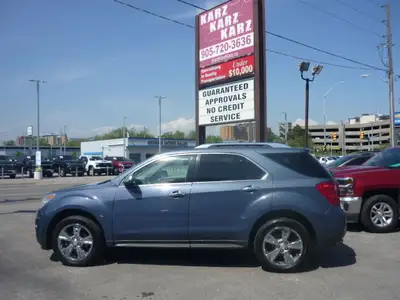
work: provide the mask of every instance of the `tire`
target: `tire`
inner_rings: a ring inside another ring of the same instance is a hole
[[[84,172],[79,172],[78,175],[80,177],[84,176]]]
[[[285,217],[281,218],[270,220],[259,228],[254,239],[253,250],[257,258],[264,270],[272,272],[294,272],[300,269],[307,259],[311,250],[311,238],[310,234],[302,224],[295,220]],[[279,243],[279,246],[271,243],[265,243],[267,250],[271,254],[276,254],[275,258],[271,257],[269,259],[265,253],[264,255],[264,239],[266,236],[270,236],[271,232],[273,237],[276,237],[274,242]],[[281,243],[281,234],[284,229],[288,229],[290,233],[285,247],[284,248],[285,243]],[[291,263],[285,263],[283,253],[285,252],[296,260]],[[295,244],[292,244],[296,241],[301,241],[301,249],[294,249]],[[294,248],[286,247],[291,244]]]
[[[374,195],[367,199],[364,203],[361,213],[360,219],[363,226],[369,231],[375,233],[385,233],[392,232],[397,226],[399,222],[399,211],[398,206],[394,199],[386,195]],[[387,225],[383,224],[381,219],[379,213],[375,213],[371,210],[375,210],[377,208],[383,208],[383,212],[391,212],[391,217]],[[377,217],[374,224],[373,216]]]
[[[52,233],[52,248],[55,255],[64,265],[71,266],[81,267],[94,265],[101,262],[104,258],[106,247],[104,236],[100,226],[93,221],[83,216],[71,216],[63,219],[58,223]],[[77,246],[70,252],[70,256],[62,254],[61,250],[70,244],[73,248],[73,242],[64,242],[60,239],[61,246],[59,248],[59,239],[60,233],[64,230],[69,233],[77,224],[81,229],[81,235],[84,236],[83,233],[87,231],[90,233],[92,242],[91,246],[88,244],[83,243],[79,249],[79,240]],[[83,250],[86,254],[86,256],[79,258],[77,257],[78,253],[82,253]]]
[[[88,172],[88,176],[94,176],[95,174],[94,175],[94,170],[92,166],[89,166]]]
[[[120,174],[119,169],[115,168],[117,169],[114,169],[114,175],[118,176]]]
[[[29,178],[33,178],[34,177],[34,173],[32,170],[28,172],[28,174]]]
[[[9,179],[15,179],[16,177],[16,175],[15,174],[11,174],[9,177],[11,178]]]

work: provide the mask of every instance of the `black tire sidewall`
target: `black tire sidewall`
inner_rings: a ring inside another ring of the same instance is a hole
[[[81,216],[70,216],[60,221],[56,226],[52,233],[52,249],[55,254],[61,261],[64,265],[81,267],[85,266],[89,266],[97,264],[103,256],[105,251],[105,247],[104,236],[102,231],[100,227],[93,221],[85,217]],[[64,257],[60,252],[58,248],[58,235],[61,230],[66,226],[75,223],[81,224],[86,227],[90,232],[93,238],[93,248],[90,254],[84,259],[80,261],[76,261],[70,260]]]
[[[398,206],[395,200],[390,197],[386,195],[374,195],[367,199],[364,203],[361,214],[361,222],[364,227],[369,231],[375,233],[388,233],[393,231],[397,226],[399,222],[399,215]],[[370,212],[373,206],[379,202],[382,202],[390,205],[393,211],[393,219],[392,223],[388,226],[383,228],[375,226],[370,218]]]
[[[292,272],[298,270],[303,264],[307,259],[311,250],[311,239],[310,235],[305,227],[299,222],[293,219],[287,218],[277,218],[279,219],[274,219],[267,222],[262,226],[259,229],[256,234],[254,241],[253,248],[255,255],[263,268],[268,271],[273,272]],[[303,252],[302,256],[293,267],[288,268],[284,268],[276,266],[270,263],[265,257],[263,253],[263,241],[266,234],[273,228],[282,226],[288,227],[296,231],[300,236],[303,241]]]

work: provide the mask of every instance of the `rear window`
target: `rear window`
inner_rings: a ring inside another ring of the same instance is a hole
[[[298,152],[294,153],[267,153],[261,154],[270,159],[274,162],[282,166],[300,174],[304,176],[318,178],[331,178],[331,177],[327,170],[314,158],[307,152]]]

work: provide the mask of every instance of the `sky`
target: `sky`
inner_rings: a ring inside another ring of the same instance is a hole
[[[2,39],[0,50],[0,140],[14,139],[32,125],[36,133],[36,89],[29,79],[40,79],[48,82],[40,88],[40,134],[58,132],[66,124],[68,137],[86,137],[104,133],[122,125],[126,115],[128,125],[140,129],[146,128],[155,134],[158,124],[158,104],[155,95],[165,96],[162,105],[162,128],[164,132],[174,130],[188,131],[194,129],[195,105],[194,67],[194,30],[129,8],[109,0],[0,0],[0,35]],[[385,19],[385,10],[379,6],[386,3],[381,0],[266,0],[266,30],[379,68],[383,68],[376,46],[384,41],[385,26],[377,20]],[[323,96],[335,83],[343,81],[326,96],[327,120],[337,123],[362,113],[389,113],[388,85],[376,78],[384,78],[386,73],[382,71],[342,68],[325,65],[323,70],[310,85],[310,124],[323,122]],[[267,52],[267,125],[275,129],[283,117],[282,112],[286,112],[289,121],[304,121],[304,84],[297,67],[302,60]],[[181,22],[193,25],[196,9],[173,0],[125,0],[125,2]],[[291,55],[328,63],[357,67],[361,66],[289,42],[267,34],[267,48]],[[391,0],[392,19],[394,70],[400,74],[400,1]],[[215,0],[189,0],[194,4],[210,8],[222,2]],[[398,80],[395,87],[396,111],[399,107],[400,90]],[[209,135],[219,131],[216,127],[206,129]],[[361,74],[373,74],[366,78],[361,78]]]

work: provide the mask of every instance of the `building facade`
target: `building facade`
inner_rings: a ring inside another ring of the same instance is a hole
[[[233,125],[229,125],[221,126],[220,129],[220,137],[225,141],[251,141],[255,140],[255,126],[254,122],[248,122],[246,123],[242,123]]]
[[[159,153],[159,142],[158,138],[125,138],[126,155],[129,159],[137,163],[144,161],[154,155]],[[107,156],[124,156],[124,141],[123,137],[118,139],[103,140],[84,142],[81,143],[81,155],[100,155],[104,157]],[[196,141],[189,139],[162,139],[162,152],[176,151],[194,148],[196,145]]]
[[[346,123],[331,125],[309,125],[309,135],[313,143],[314,149],[318,151],[323,151],[325,144],[327,150],[340,151],[345,153],[350,152],[376,150],[390,145],[390,118],[385,115],[379,115],[363,114],[362,116],[350,118]],[[326,134],[324,139],[324,127]]]

